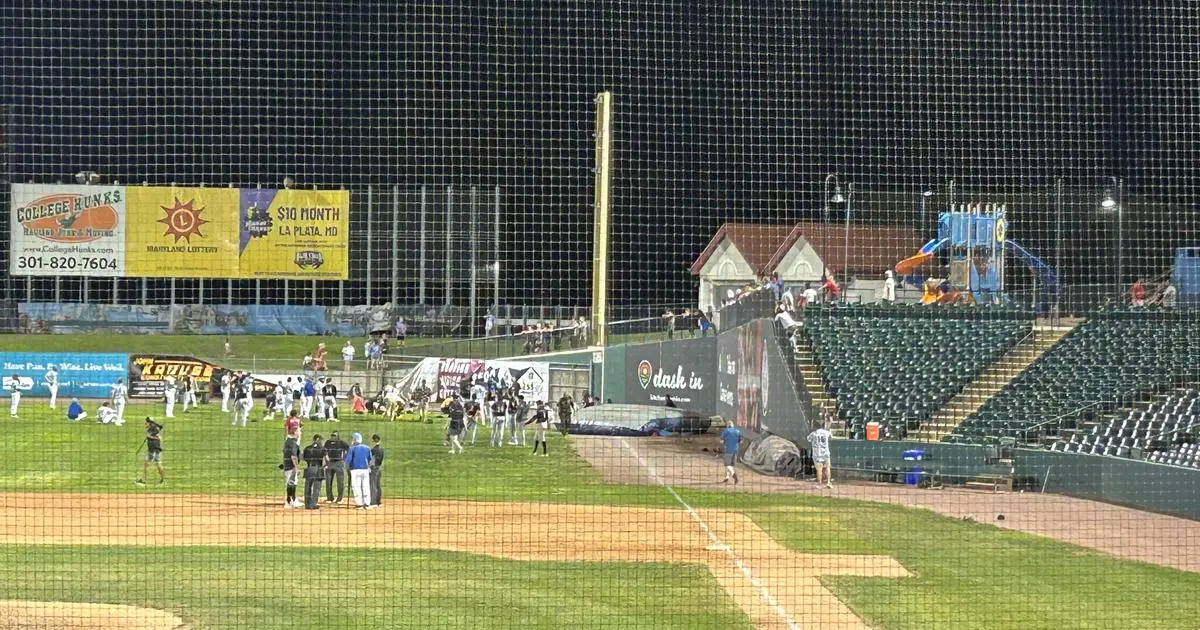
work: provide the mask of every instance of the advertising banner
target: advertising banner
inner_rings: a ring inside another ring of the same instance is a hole
[[[60,402],[74,397],[87,398],[109,398],[115,381],[126,376],[127,355],[120,354],[68,353],[0,353],[0,373],[7,384],[15,375],[26,395],[38,397],[49,397],[49,391],[46,381],[46,374],[51,364],[56,368],[59,387],[58,395]]]
[[[164,378],[169,375],[180,381],[184,375],[189,375],[197,379],[197,394],[213,391],[213,378],[219,379],[226,368],[191,356],[178,355],[135,354],[128,357],[128,374],[129,394],[131,399],[162,399],[165,391]],[[264,397],[274,389],[274,384],[255,377],[253,395],[257,397]]]
[[[762,381],[764,357],[763,329],[767,320],[756,320],[737,328],[719,333],[717,342],[718,350],[717,370],[719,374],[718,413],[738,427],[758,432],[762,400]]]
[[[238,264],[242,278],[348,279],[349,192],[344,190],[298,190],[242,189],[239,194]]]
[[[705,414],[713,414],[715,410],[716,395],[714,385],[716,378],[716,367],[713,360],[717,339],[711,337],[626,346],[626,402],[636,404],[663,405],[669,395],[678,407]]]
[[[127,276],[221,278],[238,277],[237,256],[238,230],[237,211],[239,191],[234,189],[129,186],[127,190],[127,213],[126,272]]]
[[[164,305],[121,305],[86,303],[19,303],[18,307],[20,332],[31,333],[71,334],[89,332],[143,334],[165,334],[171,332],[172,307]]]
[[[11,240],[9,274],[17,276],[73,276],[118,277],[125,275],[126,203],[124,187],[26,184],[12,184],[11,189],[10,228]]]

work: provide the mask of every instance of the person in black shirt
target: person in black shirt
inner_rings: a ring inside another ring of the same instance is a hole
[[[146,454],[143,469],[143,475],[136,480],[137,485],[144,485],[144,479],[147,475],[150,464],[154,464],[160,477],[159,484],[165,484],[165,474],[161,463],[162,445],[161,431],[163,427],[148,417],[145,420],[145,440]]]
[[[575,406],[572,397],[568,394],[564,394],[559,400],[557,404],[560,431],[563,435],[567,435]]]
[[[328,459],[320,435],[314,435],[312,443],[304,449],[302,457],[306,465],[304,475],[305,483],[304,500],[305,508],[310,510],[319,509],[318,505],[325,468],[328,464]]]
[[[324,445],[325,450],[329,461],[325,478],[326,502],[337,504],[342,502],[345,489],[346,467],[344,460],[349,445],[340,438],[337,432],[333,432]],[[333,489],[336,477],[337,497],[334,498]]]
[[[477,429],[480,412],[480,404],[476,401],[469,399],[465,406],[465,416],[466,420],[463,440],[466,441],[466,436],[470,434],[470,445],[474,446],[476,439]]]
[[[669,395],[665,397],[665,408],[677,408],[676,404]]]
[[[298,444],[298,437],[296,433],[291,433],[286,437],[283,447],[283,462],[280,467],[283,471],[285,483],[285,508],[296,508],[301,506],[296,498],[296,491],[298,476],[298,467],[300,452]]]
[[[542,445],[543,456],[548,456],[546,441],[546,431],[549,426],[549,410],[547,409],[545,401],[538,401],[536,409],[524,424],[525,425],[533,424],[535,429],[534,438],[534,447],[531,455],[537,455],[538,445]]]
[[[509,411],[509,405],[507,397],[503,394],[499,394],[494,396],[491,409],[492,415],[490,444],[494,447],[499,447],[503,446],[503,436],[507,422],[507,415]]]
[[[325,378],[325,384],[321,387],[323,415],[326,421],[338,422],[337,413],[337,388],[330,378]]]
[[[371,437],[373,444],[371,448],[372,462],[369,475],[370,493],[370,505],[381,505],[382,494],[381,485],[381,469],[384,461],[385,453],[381,443],[381,438],[377,433]]]
[[[465,409],[461,400],[457,395],[453,395],[443,407],[443,411],[448,414],[449,418],[448,428],[446,440],[450,448],[450,454],[462,453],[463,449],[460,439],[465,427],[464,422]]]

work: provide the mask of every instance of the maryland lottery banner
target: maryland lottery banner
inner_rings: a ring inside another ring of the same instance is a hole
[[[348,273],[349,191],[289,190],[131,186],[12,185],[10,274],[26,276],[49,275],[124,277],[347,279]]]

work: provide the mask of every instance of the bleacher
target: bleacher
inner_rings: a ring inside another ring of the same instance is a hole
[[[1031,331],[1033,313],[1008,307],[876,304],[843,306],[815,306],[805,309],[803,332],[812,347],[824,386],[836,401],[836,410],[850,438],[864,439],[868,422],[880,422],[883,439],[903,439],[965,386],[978,374]]]
[[[1081,424],[1170,389],[1195,383],[1200,375],[1200,319],[1197,315],[1148,309],[1101,311],[1078,327],[943,440],[962,443],[988,443],[1002,437],[1010,437],[1025,443],[1037,442],[1043,436],[1057,436],[1063,428],[1073,429]],[[1107,439],[1097,446],[1098,435],[1086,444],[1078,442],[1079,452],[1104,452],[1111,447]],[[1114,453],[1122,447],[1119,440],[1112,449]]]
[[[1150,403],[1137,406],[1113,417],[1108,423],[1094,425],[1090,430],[1072,435],[1069,439],[1052,444],[1051,450],[1063,452],[1128,457],[1139,457],[1148,461],[1186,466],[1200,467],[1200,455],[1197,444],[1200,433],[1200,391],[1190,388],[1171,392]]]

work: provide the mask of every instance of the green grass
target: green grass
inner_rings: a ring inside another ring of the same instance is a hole
[[[871,625],[882,628],[1061,628],[1092,627],[1189,628],[1200,615],[1200,575],[1124,560],[1068,544],[912,509],[817,496],[729,493],[683,488],[678,491],[691,506],[742,511],[788,548],[807,553],[885,554],[899,559],[915,577],[900,580],[846,577],[824,577],[824,583]],[[472,626],[579,627],[738,627],[746,625],[698,568],[616,564],[546,564],[502,561],[440,552],[337,552],[337,556],[384,568],[386,578],[346,582],[338,595],[373,622],[370,627]],[[199,627],[278,627],[282,607],[297,611],[291,623],[311,614],[331,628],[352,625],[350,613],[309,600],[302,588],[304,567],[323,564],[304,551],[232,549],[59,549],[35,554],[25,547],[0,550],[0,560],[11,568],[0,576],[0,596],[137,603],[165,607],[203,621]],[[275,497],[282,491],[277,465],[283,436],[279,422],[231,428],[226,417],[209,407],[169,422],[164,433],[169,486],[138,488],[131,483],[141,463],[133,454],[143,435],[138,417],[161,406],[130,405],[126,427],[66,423],[35,399],[26,401],[20,420],[5,422],[0,437],[8,474],[0,476],[0,491],[86,491],[172,493],[250,494]],[[336,425],[308,422],[305,434],[355,431],[383,434],[388,453],[385,490],[388,497],[490,499],[680,507],[666,491],[655,487],[603,483],[559,435],[551,435],[550,458],[531,458],[525,449],[477,446],[454,458],[441,445],[443,425],[348,419]],[[1162,539],[1165,554],[1187,542]],[[490,592],[503,592],[505,598],[488,604]],[[101,566],[97,579],[84,575]]]
[[[40,547],[0,547],[0,595],[15,599],[116,603],[169,610],[194,628],[492,628],[674,628],[719,629],[751,627],[748,620],[704,567],[637,563],[553,563],[513,561],[469,554],[436,551],[291,549],[285,548],[122,548]]]

